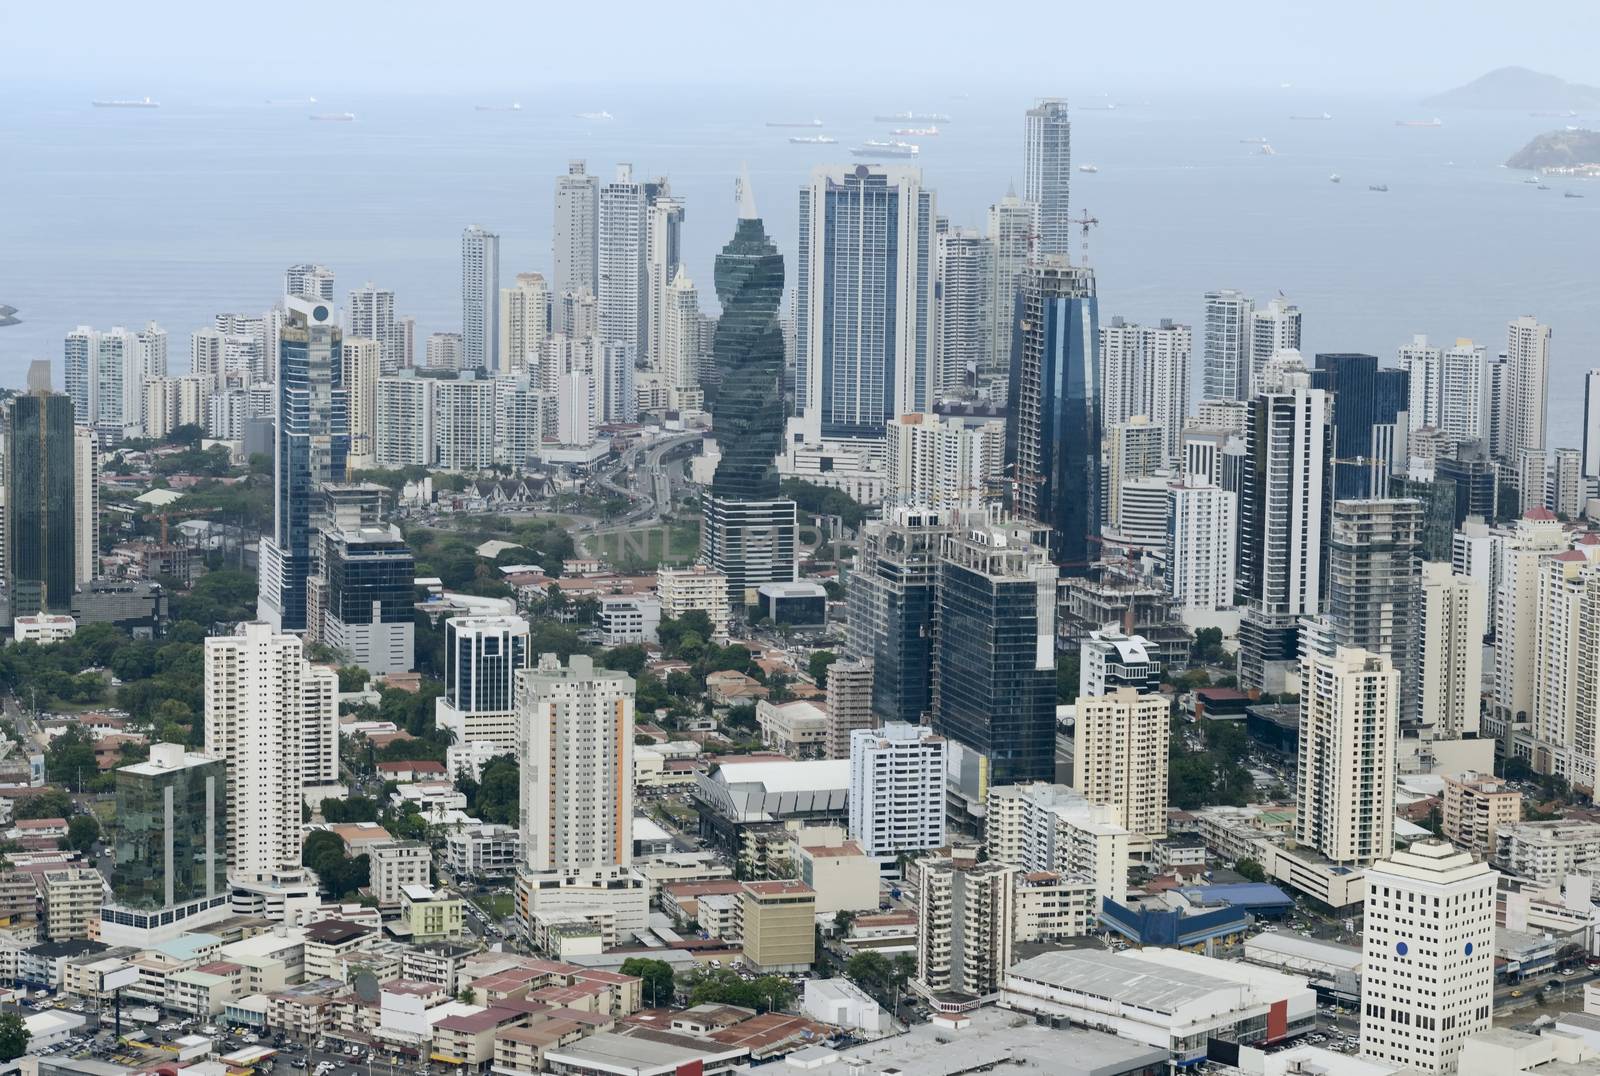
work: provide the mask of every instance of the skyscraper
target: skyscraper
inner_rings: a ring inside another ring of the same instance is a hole
[[[1438,428],[1440,424],[1442,349],[1429,344],[1426,335],[1414,335],[1411,342],[1400,347],[1397,354],[1397,366],[1407,373],[1409,381],[1408,410],[1411,430],[1426,427]]]
[[[668,290],[665,305],[660,371],[670,394],[669,399],[672,406],[684,409],[701,386],[706,356],[709,349],[708,334],[714,341],[714,333],[708,332],[707,320],[700,310],[697,288],[681,263]]]
[[[101,332],[83,325],[66,334],[64,346],[64,384],[74,406],[76,423],[92,426],[107,443],[114,444],[125,438],[142,434],[143,386],[147,373],[145,365],[147,350],[138,335],[118,326]]]
[[[991,243],[975,229],[953,228],[939,234],[936,241],[939,332],[934,392],[938,397],[949,398],[959,396],[970,377],[987,366],[992,340],[993,320],[989,305],[992,299],[993,253]]]
[[[498,308],[500,295],[499,272],[499,236],[474,224],[465,229],[462,236],[462,368],[481,370],[494,370],[500,354],[498,338],[500,323]]]
[[[1584,400],[1582,442],[1582,473],[1585,478],[1600,478],[1600,369],[1591,369],[1584,376]]]
[[[73,510],[74,584],[80,586],[99,575],[100,454],[95,432],[79,425],[74,430],[73,444],[74,494]]]
[[[1486,349],[1467,340],[1458,340],[1453,347],[1444,350],[1440,355],[1438,429],[1458,441],[1483,441],[1488,448],[1491,435],[1489,412],[1491,390],[1489,366]]]
[[[1394,462],[1396,438],[1404,433],[1397,427],[1399,415],[1407,405],[1409,394],[1406,371],[1378,368],[1376,356],[1361,354],[1317,354],[1311,383],[1331,394],[1332,456],[1330,462],[1333,498],[1340,499],[1378,497],[1387,491],[1389,473]]]
[[[936,321],[934,245],[935,200],[917,168],[864,165],[815,168],[811,183],[800,191],[798,272],[795,296],[797,345],[796,406],[808,439],[882,441],[885,422],[895,414],[926,410],[933,402]]]
[[[1551,329],[1532,316],[1525,315],[1509,322],[1506,355],[1506,377],[1504,458],[1514,461],[1523,450],[1541,450],[1545,449],[1549,352]]]
[[[624,672],[596,668],[591,657],[575,653],[563,668],[554,654],[544,654],[535,667],[518,673],[517,746],[521,783],[519,806],[523,861],[531,871],[560,871],[623,867],[632,863],[634,707],[635,682]]]
[[[1161,430],[1163,461],[1176,460],[1189,404],[1192,330],[1165,318],[1156,326],[1132,325],[1119,316],[1100,328],[1100,376],[1101,422],[1107,427],[1142,415]]]
[[[1497,873],[1487,864],[1441,840],[1427,839],[1386,856],[1367,872],[1362,941],[1361,1057],[1425,1074],[1455,1073],[1465,1039],[1491,1029],[1494,1004]]]
[[[343,378],[342,335],[327,303],[289,297],[288,319],[281,331],[278,361],[274,473],[274,532],[260,543],[258,616],[279,631],[299,632],[306,629],[306,584],[312,565],[313,507],[318,490],[326,483],[345,480],[350,443],[348,397]]]
[[[648,320],[647,228],[650,194],[645,183],[634,178],[631,164],[618,164],[614,180],[600,186],[598,208],[598,279],[596,293],[599,306],[599,330],[602,342],[628,347],[634,360],[643,354]]]
[[[979,516],[966,518],[942,541],[937,598],[937,640],[932,660],[935,686],[932,728],[987,759],[991,784],[1053,779],[1055,744],[1055,662],[1054,653],[1057,569],[1050,561],[1044,528],[1028,523],[997,524]]]
[[[414,605],[415,557],[397,526],[381,522],[385,488],[369,483],[325,486],[316,549],[316,572],[307,592],[316,598],[317,620],[307,626],[313,637],[346,655],[350,661],[376,676],[409,671],[414,667]]]
[[[714,379],[705,386],[720,455],[705,508],[703,561],[728,576],[730,601],[740,605],[760,583],[794,580],[796,510],[793,501],[780,499],[775,458],[782,446],[784,349],[777,311],[783,288],[783,260],[765,233],[746,175],[738,183],[738,219],[735,234],[716,259],[714,277],[722,312],[713,341]]]
[[[1302,702],[1299,747],[1296,823],[1296,838],[1336,864],[1348,867],[1364,866],[1392,851],[1394,814],[1391,797],[1395,773],[1398,698],[1401,688],[1399,675],[1387,659],[1358,649],[1339,648],[1334,654],[1307,653],[1302,668]]]
[[[587,173],[584,160],[569,161],[567,174],[557,177],[554,196],[553,265],[552,293],[556,294],[586,292],[593,295],[598,289],[597,247],[597,230],[599,195],[599,178]]]
[[[1265,308],[1253,308],[1250,313],[1250,380],[1248,396],[1259,390],[1262,372],[1277,352],[1288,350],[1299,351],[1301,344],[1301,311],[1281,296],[1273,298]]]
[[[351,336],[344,339],[341,346],[342,366],[341,378],[347,394],[349,435],[349,462],[351,467],[371,468],[374,464],[376,425],[376,388],[381,366],[381,344],[376,340]]]
[[[666,363],[667,321],[674,315],[672,287],[682,264],[681,235],[685,211],[682,200],[671,195],[666,182],[661,180],[648,202],[645,233],[646,287],[646,325],[640,344],[639,356],[650,370],[662,370]]]
[[[998,202],[989,207],[986,237],[991,245],[993,278],[990,302],[991,328],[991,346],[985,374],[1004,376],[1009,370],[1016,323],[1016,307],[1019,277],[1028,259],[1032,228],[1031,211],[1027,203],[1016,196],[1014,187]]]
[[[76,440],[73,401],[65,395],[39,391],[14,397],[7,403],[5,456],[5,575],[12,616],[70,612],[80,547],[76,532],[77,498]]]
[[[1452,739],[1475,735],[1479,732],[1483,653],[1487,622],[1486,588],[1482,582],[1469,576],[1454,574],[1451,563],[1431,561],[1423,563],[1421,625],[1419,630],[1421,723],[1437,738]]]
[[[932,708],[933,645],[940,551],[944,539],[953,532],[950,511],[892,505],[884,509],[883,518],[866,523],[862,529],[855,566],[847,592],[847,646],[850,653],[872,663],[872,709],[882,720],[921,725]]]
[[[1171,719],[1169,705],[1163,696],[1123,686],[1099,695],[1078,697],[1072,787],[1094,803],[1114,806],[1117,823],[1148,840],[1164,837],[1167,831],[1168,745]]]
[[[1069,254],[1072,239],[1069,206],[1069,189],[1071,173],[1071,126],[1067,101],[1063,98],[1042,98],[1026,114],[1025,157],[1025,198],[1030,207],[1035,239],[1033,252],[1041,256]]]
[[[1248,400],[1252,393],[1252,338],[1250,332],[1254,305],[1251,299],[1235,289],[1222,289],[1205,294],[1203,377],[1203,396],[1209,399]]]
[[[518,273],[513,287],[501,290],[499,345],[502,351],[496,368],[502,372],[530,371],[537,374],[547,334],[549,290],[543,276],[538,273]]]
[[[1100,462],[1102,427],[1099,393],[1098,322],[1094,275],[1088,267],[1071,266],[1060,256],[1029,263],[1021,277],[1019,345],[1013,354],[1007,438],[1007,463],[1013,478],[1010,506],[1015,515],[1048,526],[1051,556],[1065,574],[1085,574],[1096,555],[1094,545],[1102,518]]]
[[[849,834],[868,856],[892,858],[902,853],[922,852],[945,846],[945,791],[946,743],[928,727],[892,722],[878,728],[861,728],[851,732],[848,756],[850,760]]]
[[[334,300],[334,275],[331,269],[321,265],[310,263],[301,263],[289,267],[285,273],[284,293],[286,297],[319,301],[331,304]]]
[[[528,667],[528,622],[520,616],[457,616],[445,621],[445,693],[436,700],[436,724],[453,732],[457,744],[468,745],[488,741],[497,753],[510,753],[516,749],[516,722],[514,692],[516,673]]]
[[[395,316],[395,296],[392,290],[380,288],[368,281],[361,288],[350,292],[348,302],[348,324],[350,337],[374,340],[379,346],[378,364],[379,372],[384,375],[392,374],[407,365],[402,335]]]
[[[1165,581],[1178,611],[1200,613],[1232,608],[1235,597],[1237,494],[1212,484],[1205,475],[1194,475],[1168,485],[1169,523]]]

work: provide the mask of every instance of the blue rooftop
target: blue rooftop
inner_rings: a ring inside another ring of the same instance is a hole
[[[1206,905],[1226,904],[1248,908],[1275,908],[1292,906],[1293,900],[1282,890],[1274,885],[1266,883],[1237,883],[1206,886],[1189,886],[1177,888],[1177,892],[1192,903]]]
[[[222,944],[223,939],[219,936],[200,932],[190,932],[169,940],[156,944],[152,948],[176,959],[182,960],[197,958],[205,949]]]

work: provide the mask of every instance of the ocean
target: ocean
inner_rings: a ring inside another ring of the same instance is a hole
[[[62,335],[75,325],[137,327],[154,318],[171,333],[173,370],[187,370],[187,335],[220,311],[262,312],[276,299],[286,265],[311,260],[334,268],[340,295],[368,280],[396,290],[398,311],[417,317],[419,355],[428,332],[459,329],[459,235],[472,222],[501,233],[503,284],[520,271],[549,271],[553,180],[577,157],[603,178],[627,161],[639,176],[665,175],[686,203],[685,265],[713,309],[712,258],[734,229],[734,177],[746,163],[766,227],[794,268],[797,192],[813,165],[851,160],[848,147],[892,130],[872,115],[908,109],[949,114],[937,137],[919,137],[923,175],[952,224],[983,227],[987,206],[1022,181],[1023,96],[951,93],[760,93],[739,88],[527,94],[519,112],[474,110],[510,99],[343,95],[269,105],[261,95],[198,99],[169,91],[158,109],[92,109],[89,92],[33,86],[10,94],[0,121],[0,302],[16,307],[23,324],[0,329],[0,385],[21,385],[29,360],[61,361]],[[1073,158],[1100,171],[1073,174],[1072,211],[1099,219],[1087,242],[1098,280],[1102,318],[1174,319],[1196,325],[1195,385],[1199,388],[1202,293],[1236,286],[1264,301],[1280,291],[1304,310],[1304,351],[1368,351],[1386,361],[1417,332],[1447,344],[1463,336],[1503,349],[1507,320],[1531,312],[1553,327],[1549,446],[1577,445],[1583,371],[1600,364],[1595,257],[1600,239],[1600,184],[1554,180],[1541,192],[1500,164],[1536,133],[1587,120],[1537,117],[1521,112],[1443,112],[1437,129],[1395,126],[1435,114],[1403,99],[1270,88],[1253,95],[1080,97],[1074,119]],[[837,145],[790,145],[788,136],[818,132],[765,127],[765,121],[818,119]],[[312,122],[309,113],[349,110],[354,123]],[[1329,112],[1329,121],[1290,120],[1290,115]],[[612,120],[579,120],[577,112],[603,110]]]

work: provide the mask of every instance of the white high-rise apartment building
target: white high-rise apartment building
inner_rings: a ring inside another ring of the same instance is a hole
[[[1019,288],[1018,280],[1028,257],[1033,225],[1030,207],[1012,189],[1003,199],[988,208],[986,237],[992,250],[991,339],[988,372],[1004,374],[1009,371],[1015,326],[1016,301]]]
[[[700,310],[697,289],[681,263],[669,288],[666,303],[660,359],[660,370],[673,397],[672,404],[681,407],[677,395],[699,387],[702,359],[707,349],[704,318]]]
[[[1202,613],[1232,608],[1235,599],[1237,495],[1210,482],[1205,476],[1196,474],[1168,485],[1168,535],[1165,583],[1178,611]]]
[[[360,289],[350,291],[348,299],[348,337],[369,339],[379,343],[379,370],[382,375],[393,374],[407,365],[403,351],[403,341],[396,321],[394,292],[367,281]]]
[[[243,880],[262,880],[299,869],[301,861],[301,807],[303,786],[330,783],[337,777],[337,674],[329,667],[311,665],[303,659],[299,637],[274,632],[265,623],[245,623],[238,634],[205,639],[205,754],[225,760],[231,785],[227,802],[230,875]]]
[[[436,724],[453,732],[458,746],[488,742],[497,755],[517,751],[517,724],[514,694],[516,673],[528,667],[528,622],[520,616],[456,616],[446,621],[445,691],[436,701]]]
[[[1260,391],[1262,374],[1267,364],[1281,351],[1300,351],[1302,320],[1300,309],[1281,296],[1273,298],[1265,308],[1253,308],[1250,313],[1250,395]]]
[[[64,345],[64,382],[67,394],[73,401],[75,422],[93,427],[105,442],[113,443],[142,433],[143,397],[148,349],[142,344],[140,336],[121,327],[98,331],[86,326],[80,326],[66,334]]]
[[[1499,577],[1495,596],[1494,713],[1496,727],[1487,731],[1500,736],[1511,724],[1531,721],[1535,706],[1537,675],[1540,666],[1537,654],[1540,614],[1539,605],[1542,563],[1546,558],[1562,551],[1567,545],[1560,522],[1546,509],[1537,509],[1518,521],[1512,534],[1501,542]]]
[[[239,387],[219,393],[211,393],[206,404],[206,432],[208,437],[230,441],[241,441],[244,436],[244,429],[248,408],[248,391]],[[357,466],[366,466],[357,460]]]
[[[1587,497],[1587,490],[1582,471],[1582,454],[1579,449],[1569,448],[1554,449],[1548,484],[1547,506],[1563,518],[1571,520],[1579,519],[1582,515]]]
[[[683,201],[670,195],[666,182],[661,180],[648,200],[645,239],[646,324],[637,352],[649,370],[663,371],[667,361],[665,352],[668,321],[672,316],[673,283],[681,268],[681,231],[685,213]]]
[[[521,471],[540,454],[543,432],[543,396],[530,380],[526,370],[519,374],[501,374],[494,378],[494,456],[496,463]]]
[[[606,343],[599,347],[600,368],[595,371],[595,413],[599,423],[626,424],[637,421],[637,394],[635,372],[634,352],[627,345]]]
[[[935,198],[914,166],[819,166],[800,193],[798,270],[795,297],[797,347],[796,404],[804,419],[798,424],[808,442],[863,440],[882,441],[885,423],[895,415],[928,410],[933,405],[937,318],[934,261]]]
[[[990,309],[993,287],[993,249],[990,241],[974,228],[952,228],[937,235],[936,247],[939,329],[935,384],[935,393],[944,399],[961,396],[970,376],[987,367],[993,332],[993,315]]]
[[[1493,1026],[1497,873],[1487,864],[1441,840],[1422,840],[1375,863],[1367,872],[1362,941],[1361,1057],[1425,1073],[1455,1073],[1464,1040]]]
[[[1514,460],[1523,450],[1541,450],[1545,449],[1549,352],[1551,329],[1532,316],[1526,315],[1509,322],[1507,340],[1507,377],[1504,421],[1507,426],[1504,449],[1506,458]]]
[[[728,582],[725,574],[701,564],[683,568],[659,568],[657,574],[657,592],[663,618],[678,618],[693,610],[705,611],[712,627],[712,640],[723,646],[727,642],[731,611],[728,596]]]
[[[1426,427],[1438,428],[1440,424],[1440,410],[1443,349],[1429,344],[1426,335],[1413,335],[1411,342],[1400,346],[1397,353],[1397,366],[1408,373],[1409,388],[1408,401],[1409,426],[1413,430]]]
[[[1437,427],[1457,441],[1490,440],[1490,372],[1486,347],[1459,338],[1454,345],[1441,353],[1439,364],[1439,398]],[[1485,447],[1492,450],[1492,446],[1486,443]]]
[[[1092,881],[1095,891],[1094,907],[1098,909],[1103,898],[1121,902],[1127,899],[1131,833],[1116,820],[1116,807],[1094,803],[1068,786],[1036,782],[991,787],[988,794],[985,836],[989,859],[1033,871],[1056,871],[1084,876]]]
[[[598,177],[587,173],[584,160],[569,161],[567,174],[557,177],[554,196],[553,265],[552,293],[556,294],[586,292],[592,295],[598,291],[597,253],[599,188]]]
[[[462,259],[461,287],[462,303],[462,369],[493,370],[500,354],[498,336],[500,324],[498,305],[500,294],[499,259],[499,235],[474,224],[463,231],[461,247]]]
[[[495,432],[496,398],[494,379],[475,377],[465,370],[458,379],[436,379],[433,388],[434,432],[433,465],[445,470],[473,472],[488,469],[495,461]]]
[[[560,375],[557,382],[556,410],[557,414],[557,437],[560,444],[568,446],[586,446],[594,442],[596,434],[595,407],[595,388],[593,376],[588,373],[574,371]]]
[[[75,544],[74,567],[74,583],[80,586],[99,575],[99,519],[101,466],[95,431],[83,426],[74,428],[74,540]]]
[[[227,334],[213,328],[202,328],[191,332],[190,349],[190,374],[202,377],[207,381],[207,393],[225,391],[228,385]]]
[[[1073,787],[1092,802],[1114,806],[1118,823],[1133,833],[1151,840],[1166,836],[1166,818],[1170,708],[1162,695],[1143,693],[1131,687],[1121,687],[1102,695],[1078,697]]]
[[[1031,210],[1034,238],[1033,253],[1037,255],[1071,255],[1072,230],[1069,206],[1069,192],[1071,173],[1071,126],[1067,100],[1063,98],[1042,98],[1026,114],[1025,145],[1025,199]]]
[[[632,862],[633,770],[635,682],[624,672],[595,668],[592,657],[574,653],[564,669],[554,654],[544,654],[535,667],[518,673],[517,745],[522,862],[533,871],[565,871],[627,866]]]
[[[432,464],[434,433],[433,387],[436,379],[411,376],[386,376],[378,379],[375,396],[374,449],[377,467],[390,469],[410,466],[428,466]]]
[[[1106,428],[1142,415],[1162,430],[1164,460],[1176,459],[1189,402],[1192,330],[1164,318],[1158,326],[1140,326],[1116,317],[1100,328],[1100,383],[1101,421]]]
[[[1584,405],[1581,449],[1582,453],[1582,475],[1586,478],[1600,477],[1600,369],[1591,369],[1584,376]]]
[[[284,292],[286,296],[333,303],[334,298],[334,275],[332,270],[322,265],[306,263],[289,266],[285,273]]]
[[[425,367],[432,370],[443,370],[458,371],[465,368],[464,363],[465,347],[463,334],[444,331],[430,334],[425,346]]]
[[[1593,576],[1591,555],[1597,552],[1596,546],[1585,545],[1543,557],[1539,562],[1537,623],[1533,650],[1535,659],[1532,733],[1537,743],[1548,751],[1551,762],[1540,766],[1541,772],[1556,772],[1570,780],[1574,778],[1572,753],[1578,741],[1579,672],[1586,657],[1581,650],[1586,591]],[[1586,745],[1584,770],[1593,769],[1593,743]]]
[[[1361,866],[1389,853],[1393,846],[1393,786],[1395,774],[1400,676],[1388,659],[1363,650],[1339,647],[1333,655],[1308,652],[1302,658],[1296,838],[1341,866]]]
[[[1015,932],[1015,895],[1018,868],[993,861],[978,862],[975,848],[953,848],[949,857],[919,859],[911,870],[920,898],[917,931],[917,972],[910,986],[927,997],[958,991],[983,1000],[996,996],[1011,964]]]
[[[1206,293],[1204,298],[1205,328],[1202,380],[1202,394],[1206,399],[1247,401],[1251,394],[1251,323],[1254,304],[1252,299],[1235,289],[1222,289]]]
[[[1139,414],[1124,422],[1105,426],[1103,455],[1105,464],[1104,524],[1115,528],[1120,517],[1122,487],[1131,480],[1153,475],[1166,461],[1165,430],[1153,424],[1147,416]]]
[[[977,507],[999,501],[1004,487],[1005,420],[1000,414],[947,414],[936,412],[920,412],[898,416],[887,424],[887,468],[891,498],[898,503],[926,505],[932,507]]]
[[[138,331],[137,336],[142,355],[142,365],[146,377],[165,377],[168,373],[168,359],[169,343],[168,332],[153,321],[149,321],[144,329]]]
[[[600,186],[598,216],[598,279],[596,291],[599,307],[599,332],[603,342],[624,345],[636,357],[643,354],[648,319],[647,248],[648,191],[645,183],[634,180],[631,164],[618,164],[614,180]]]
[[[1454,739],[1477,734],[1479,728],[1484,636],[1487,628],[1487,591],[1482,582],[1469,576],[1456,574],[1448,562],[1424,562],[1422,576],[1421,676],[1420,693],[1422,725],[1432,729],[1435,738]]]
[[[342,377],[348,400],[349,453],[351,469],[363,469],[372,467],[375,461],[376,409],[377,384],[380,374],[382,348],[378,340],[346,336],[342,346]]]
[[[513,288],[501,289],[499,345],[501,352],[497,369],[504,373],[530,371],[537,375],[546,340],[549,299],[549,289],[544,277],[537,272],[517,274]]]
[[[850,761],[849,832],[869,857],[893,857],[905,852],[919,852],[945,846],[945,770],[947,754],[946,740],[930,728],[896,722],[874,729],[854,729],[850,735]]]

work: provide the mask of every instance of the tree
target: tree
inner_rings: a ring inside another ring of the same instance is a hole
[[[31,1035],[18,1012],[5,1012],[0,1014],[0,1061],[11,1062],[27,1053]]]
[[[1195,664],[1218,664],[1225,660],[1226,655],[1223,646],[1223,634],[1219,627],[1199,628],[1195,633],[1193,645],[1191,649],[1191,661]]]
[[[474,1005],[476,1002],[476,994],[474,990],[471,986],[463,986],[458,995],[458,1000],[462,1003],[468,1005]]]
[[[504,755],[489,760],[481,769],[481,778],[474,806],[474,814],[486,822],[513,824],[518,820],[520,781],[518,764],[514,756]]]
[[[645,958],[633,957],[624,961],[620,969],[622,974],[640,977],[643,981],[643,996],[652,1007],[659,1007],[664,1003],[668,1005],[672,1004],[675,992],[674,973],[671,965],[664,961]]]
[[[52,786],[40,793],[17,801],[13,817],[17,820],[24,820],[46,818],[65,818],[73,812],[73,805],[66,791],[60,787]]]
[[[878,952],[867,950],[855,954],[847,961],[845,969],[847,977],[869,992],[877,992],[888,985],[893,975],[893,970],[889,960]]]
[[[378,821],[380,811],[378,802],[365,797],[353,796],[347,799],[325,799],[321,801],[320,808],[324,821],[332,824],[374,822]]]
[[[75,791],[83,792],[85,778],[96,776],[98,771],[91,739],[87,731],[80,726],[72,726],[52,740],[46,752],[47,772],[55,779],[68,783]]]
[[[819,650],[813,652],[808,659],[807,671],[812,680],[819,689],[825,689],[826,685],[828,668],[837,660],[837,656],[832,650]]]
[[[85,813],[74,816],[69,822],[66,840],[67,846],[82,853],[89,853],[99,839],[102,830],[93,814]]]
[[[1080,655],[1076,652],[1071,652],[1057,657],[1056,668],[1057,704],[1070,704],[1077,699],[1080,675]]]
[[[687,985],[690,1006],[711,1003],[730,1004],[754,1009],[760,1012],[785,1009],[793,1003],[797,991],[787,978],[776,975],[763,976],[752,980],[745,980],[730,968],[699,972]]]
[[[648,660],[648,654],[642,646],[634,643],[615,647],[605,652],[598,661],[602,668],[624,671],[637,680],[643,671]]]
[[[344,693],[353,693],[362,690],[368,682],[370,675],[366,669],[357,665],[345,665],[338,668],[339,692]]]
[[[1236,861],[1234,865],[1234,871],[1251,882],[1263,883],[1266,879],[1265,871],[1260,863],[1252,859],[1244,858]]]

